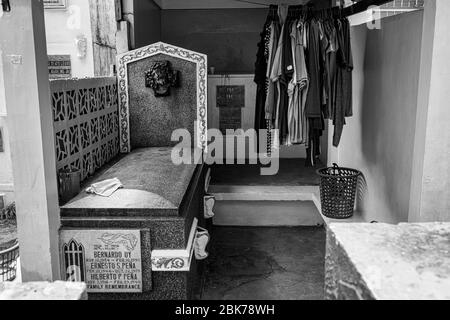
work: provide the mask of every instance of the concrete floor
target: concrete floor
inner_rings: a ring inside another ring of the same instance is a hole
[[[206,275],[202,298],[204,300],[322,300],[324,296],[324,280],[325,242],[326,234],[324,228],[255,228],[215,227],[206,269]]]
[[[212,168],[212,175],[211,185],[235,185],[239,186],[243,185],[248,186],[314,186],[320,184],[320,179],[315,170],[325,167],[319,163],[315,168],[305,167],[305,159],[280,159],[279,171],[277,175],[273,176],[261,176],[260,171],[261,165],[214,165]]]

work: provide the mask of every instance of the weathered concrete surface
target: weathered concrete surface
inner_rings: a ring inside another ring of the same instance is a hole
[[[324,300],[324,291],[325,230],[321,228],[255,228],[215,227],[212,232],[211,244],[209,248],[210,256],[206,261],[206,279],[203,291],[202,300]]]
[[[180,206],[187,192],[196,168],[196,164],[176,166],[171,159],[171,148],[148,148],[135,150],[123,158],[104,173],[100,173],[93,179],[92,183],[96,183],[107,179],[118,178],[125,187],[117,191],[109,198],[88,194],[84,190],[74,199],[61,208],[62,216],[75,215],[82,215],[127,216],[178,216]]]
[[[376,224],[331,224],[328,228],[325,287],[326,299],[351,300],[357,299],[362,300],[376,299],[383,300],[427,300],[432,299],[445,300],[450,299],[450,224],[438,223],[428,224],[402,224],[398,225]]]
[[[94,63],[94,70],[95,76],[111,76],[111,66],[115,65],[117,52],[116,45],[116,34],[117,30],[116,13],[116,5],[117,1],[113,0],[104,0],[100,1],[96,0],[90,0],[89,4],[92,35],[92,40]]]
[[[178,143],[171,140],[173,131],[181,128],[189,131],[192,137],[194,137],[194,123],[197,119],[197,68],[195,63],[178,58],[169,56],[165,54],[160,54],[133,62],[128,65],[129,111],[131,149],[151,147],[164,147],[177,145]],[[171,63],[173,70],[180,71],[180,84],[178,88],[172,88],[170,97],[155,97],[153,89],[145,87],[145,71],[149,70],[156,61],[167,61]]]
[[[0,300],[87,300],[86,284],[82,283],[66,282],[58,281],[53,283],[47,282],[12,283],[8,282],[0,283]]]

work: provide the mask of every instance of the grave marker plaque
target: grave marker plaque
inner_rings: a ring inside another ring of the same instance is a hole
[[[44,8],[47,9],[66,9],[67,6],[66,1],[67,0],[44,0]]]
[[[50,77],[52,79],[71,78],[72,69],[71,68],[71,56],[69,55],[49,55],[48,58],[48,65]]]
[[[61,262],[63,267],[62,274],[64,280],[69,281],[85,282],[89,293],[143,293],[142,272],[141,245],[141,235],[139,230],[71,230],[62,230],[60,237]]]
[[[245,108],[245,86],[217,86],[217,107],[219,108],[220,120],[220,129],[223,134],[225,134],[227,129],[231,129],[236,130],[242,128],[242,109]]]

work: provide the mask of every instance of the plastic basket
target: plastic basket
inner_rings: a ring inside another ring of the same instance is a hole
[[[357,170],[348,168],[342,168],[335,164],[334,166],[317,170],[317,174],[321,177],[320,189],[321,193],[321,197],[322,213],[327,217],[334,219],[346,219],[352,217],[354,213],[356,194],[358,179],[362,172]]]
[[[19,255],[19,245],[17,242],[14,246],[9,249],[0,252],[0,282],[12,281],[16,279],[17,271],[17,262]]]

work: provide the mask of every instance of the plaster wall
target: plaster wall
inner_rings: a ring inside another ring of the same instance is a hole
[[[419,109],[416,120],[415,150],[416,150],[413,162],[413,172],[412,183],[413,189],[410,200],[410,215],[409,220],[413,222],[450,221],[450,132],[448,125],[450,118],[450,111],[448,104],[450,93],[448,86],[450,79],[450,66],[448,62],[448,54],[450,50],[450,43],[448,35],[448,17],[450,13],[450,1],[430,0],[425,3],[421,68],[418,103]]]
[[[355,69],[354,76],[354,116],[348,119],[339,149],[329,148],[330,163],[336,162],[341,166],[352,167],[362,171],[364,175],[359,187],[358,206],[365,220],[369,221],[376,220],[382,222],[395,223],[408,221],[414,147],[414,137],[416,126],[417,103],[422,36],[423,11],[418,11],[382,19],[380,30],[369,30],[363,25],[351,28]]]
[[[162,41],[209,55],[208,56],[209,65],[215,67],[217,73],[233,74],[243,74],[254,73],[254,67],[256,59],[257,46],[268,12],[268,4],[285,4],[294,5],[305,4],[308,0],[266,0],[249,3],[233,1],[213,1],[203,0],[197,1],[169,0],[161,2],[163,8],[161,17]],[[329,7],[330,0],[314,0],[315,8]]]
[[[162,27],[161,18],[161,10],[159,6],[152,0],[133,0],[134,26],[133,30],[134,38],[134,42],[135,48],[139,48],[148,45],[161,41],[161,31]],[[177,21],[172,22],[177,24]],[[168,42],[171,44],[176,44],[172,43]]]
[[[67,9],[45,9],[45,23],[47,42],[47,50],[49,55],[65,55],[70,54],[72,66],[72,77],[93,77],[95,74],[94,67],[93,44],[91,24],[89,0],[67,0]],[[77,50],[75,40],[79,34],[87,38],[87,55],[84,59],[77,56]]]
[[[254,66],[256,59],[257,45],[260,40],[260,36],[267,14],[267,9],[207,9],[203,10],[162,10],[162,41],[202,53],[207,54],[210,67],[215,67],[217,73],[254,73]]]
[[[4,195],[6,205],[10,203],[14,200],[13,185],[13,181],[11,161],[11,155],[9,143],[9,134],[7,128],[7,124],[6,117],[0,116],[0,130],[2,131],[3,145],[3,152],[0,152],[0,195]]]
[[[0,195],[4,195],[6,205],[13,201],[13,182],[11,162],[11,156],[9,144],[9,135],[7,126],[6,109],[5,93],[4,78],[4,74],[2,60],[0,59],[0,128],[2,137],[3,151],[4,152],[0,152]],[[1,50],[0,52],[0,57],[2,56]]]

